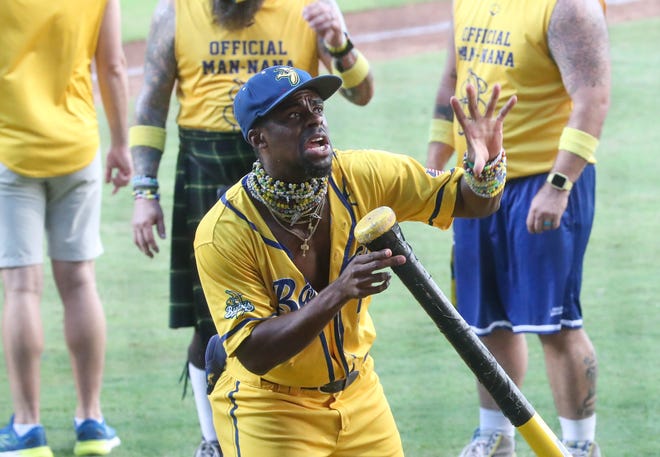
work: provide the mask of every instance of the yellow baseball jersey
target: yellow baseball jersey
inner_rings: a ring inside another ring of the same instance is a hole
[[[275,238],[249,197],[244,179],[229,189],[198,225],[195,243],[195,255],[202,286],[216,327],[228,355],[225,374],[257,387],[262,378],[248,371],[235,356],[235,351],[261,320],[298,310],[317,294],[293,263],[287,250]],[[353,234],[355,224],[370,211],[381,206],[389,206],[394,210],[398,221],[419,221],[445,229],[451,225],[462,168],[442,172],[430,171],[408,156],[369,150],[356,151],[336,151],[328,190],[331,218],[330,282],[335,280],[360,248]],[[368,309],[371,298],[348,302],[336,317],[311,344],[291,359],[279,365],[262,377],[267,381],[287,386],[314,387],[345,377],[351,369],[359,369],[367,358],[376,334]]]
[[[84,168],[95,158],[99,145],[98,127],[92,89],[91,64],[95,52],[106,1],[73,0],[46,2],[34,0],[4,1],[0,3],[0,28],[3,42],[0,57],[0,162],[16,173],[30,177],[48,177],[69,174]]]
[[[240,132],[233,113],[233,98],[240,87],[254,74],[269,66],[278,65],[294,66],[305,70],[313,76],[318,75],[319,58],[317,48],[317,34],[302,17],[302,8],[314,0],[265,0],[257,13],[251,26],[235,31],[226,30],[214,22],[210,0],[176,0],[176,24],[175,47],[178,75],[177,97],[180,105],[177,121],[180,127],[195,129],[229,132]]]
[[[504,123],[504,147],[507,153],[507,175],[508,179],[548,172],[552,166],[558,151],[558,142],[572,109],[572,102],[564,87],[560,73],[550,53],[546,39],[549,22],[557,0],[513,0],[502,2],[454,1],[454,31],[457,77],[456,95],[467,111],[466,84],[471,84],[476,88],[480,110],[484,110],[492,92],[493,85],[498,83],[502,88],[498,110],[512,95],[517,95],[519,103],[509,113]],[[454,142],[458,160],[462,161],[462,155],[466,149],[466,142],[458,123],[454,122]],[[533,8],[535,14],[526,14]]]

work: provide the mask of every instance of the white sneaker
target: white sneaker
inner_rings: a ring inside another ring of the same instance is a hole
[[[514,438],[496,431],[495,433],[482,435],[478,428],[474,433],[472,441],[462,451],[459,457],[516,457],[515,450],[515,443]]]
[[[222,452],[217,441],[207,441],[203,439],[200,444],[194,453],[194,457],[223,457]]]
[[[591,441],[563,441],[563,443],[566,447],[573,457],[601,457],[599,446],[595,442]]]

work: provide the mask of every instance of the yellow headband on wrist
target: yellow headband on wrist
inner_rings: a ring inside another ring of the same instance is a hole
[[[558,150],[565,150],[579,156],[590,163],[596,163],[595,152],[599,143],[598,139],[586,132],[570,127],[565,127],[562,132],[559,141]]]
[[[370,66],[368,61],[357,49],[353,49],[356,55],[356,60],[353,66],[347,70],[343,71],[343,72],[333,67],[333,73],[341,77],[343,82],[342,87],[345,89],[349,89],[357,86],[365,80],[368,75],[370,70]]]
[[[429,133],[429,142],[441,142],[453,147],[454,147],[454,141],[453,122],[448,120],[442,119],[432,119],[430,124]]]
[[[144,125],[137,125],[129,128],[129,147],[138,146],[145,146],[153,148],[163,152],[166,138],[166,131],[164,128]]]

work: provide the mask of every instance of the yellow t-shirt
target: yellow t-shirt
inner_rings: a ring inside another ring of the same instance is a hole
[[[560,73],[551,56],[546,38],[549,24],[556,0],[515,0],[495,3],[490,2],[454,1],[454,30],[457,76],[456,95],[463,105],[467,107],[465,87],[470,82],[477,90],[479,108],[483,111],[491,95],[493,84],[500,83],[502,90],[497,110],[514,94],[518,96],[518,103],[508,114],[504,124],[504,145],[507,155],[507,179],[515,178],[547,172],[551,169],[558,151],[558,141],[572,111],[572,102],[564,87]],[[460,163],[467,143],[456,121],[454,127],[455,150]],[[533,15],[529,11],[529,7],[534,9]]]
[[[198,225],[195,242],[195,256],[201,282],[216,328],[228,354],[226,374],[253,385],[257,385],[261,377],[248,371],[235,356],[236,349],[261,320],[298,310],[317,294],[291,260],[285,248],[279,244],[249,197],[244,182],[239,182],[227,191]],[[411,157],[377,151],[336,151],[328,192],[332,224],[329,281],[334,281],[360,248],[353,234],[356,223],[378,206],[389,206],[394,210],[398,221],[419,221],[445,229],[450,226],[462,170],[458,168],[446,172],[428,171]],[[371,296],[360,300],[352,300],[344,306],[336,319],[329,323],[318,337],[297,355],[274,368],[262,377],[268,381],[288,386],[307,387],[320,386],[334,380],[346,377],[344,366],[359,368],[366,359],[375,338],[375,328],[368,312]]]
[[[106,1],[73,0],[44,2],[35,0],[5,1],[0,3],[0,28],[4,45],[0,57],[0,162],[16,173],[31,177],[45,177],[65,175],[80,170],[89,164],[96,155],[99,145],[98,127],[92,89],[91,64],[95,52]]]
[[[302,17],[303,7],[314,0],[266,0],[255,16],[253,25],[236,31],[229,31],[214,23],[210,0],[176,0],[176,24],[175,47],[178,75],[177,97],[180,104],[180,109],[177,120],[179,126],[194,129],[228,132],[241,132],[233,115],[233,100],[236,93],[249,77],[267,67],[275,65],[288,65],[304,69],[313,76],[318,75],[319,58],[317,50],[317,35]]]

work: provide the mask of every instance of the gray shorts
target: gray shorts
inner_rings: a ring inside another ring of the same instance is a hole
[[[94,259],[103,252],[100,236],[101,193],[102,179],[100,153],[92,163],[80,171],[67,175],[49,178],[31,178],[16,174],[0,163],[0,268],[6,268],[33,265],[43,263],[44,235],[47,234],[48,244],[48,254],[51,259],[62,261],[81,261]]]

